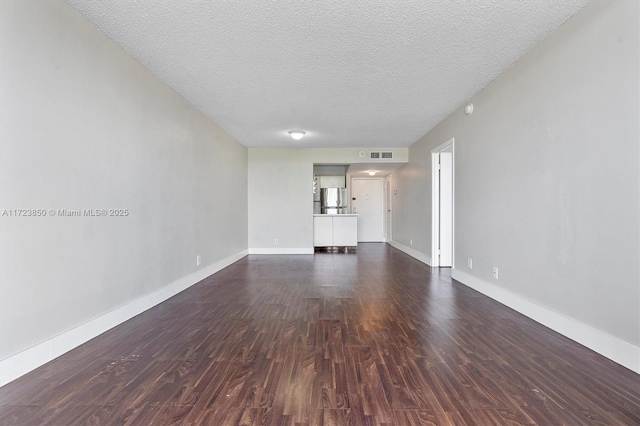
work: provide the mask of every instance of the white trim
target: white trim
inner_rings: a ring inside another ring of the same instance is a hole
[[[239,260],[248,254],[248,249],[240,252],[198,270],[163,287],[156,291],[129,302],[111,311],[86,322],[36,345],[0,361],[0,387],[8,383],[84,343],[112,328],[151,308]]]
[[[516,294],[494,284],[485,281],[460,270],[452,269],[452,278],[505,305],[547,327],[573,340],[623,366],[635,372],[640,374],[640,348],[609,334],[532,302]]]
[[[432,161],[432,238],[431,251],[432,267],[439,267],[439,257],[438,253],[439,247],[439,189],[439,152],[431,151]]]
[[[455,138],[451,138],[431,151],[432,161],[432,245],[431,256],[433,264],[431,266],[436,267],[440,267],[440,257],[438,253],[439,249],[439,241],[440,223],[439,219],[440,213],[440,194],[439,167],[440,163],[439,158],[439,153],[447,148],[451,147],[452,151],[452,194],[453,198],[452,203],[452,211],[453,215],[452,220],[452,268],[455,267]]]
[[[384,189],[385,207],[384,215],[385,227],[385,242],[391,243],[393,239],[393,196],[392,175],[390,174],[385,177]],[[387,222],[387,216],[389,216],[389,220]],[[389,225],[389,228],[386,226]]]
[[[314,248],[313,247],[309,248],[248,248],[248,254],[253,255],[261,255],[268,254],[266,255],[281,254],[287,255],[306,254],[314,254]]]
[[[431,259],[426,255],[410,247],[395,241],[391,241],[387,243],[397,249],[422,262],[431,267]]]

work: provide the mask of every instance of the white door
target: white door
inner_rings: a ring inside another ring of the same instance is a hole
[[[366,179],[361,179],[357,178],[352,180],[352,212],[358,215],[358,242],[384,242],[384,190],[382,178]]]
[[[392,215],[391,217],[392,201],[391,176],[388,176],[385,180],[385,239],[388,243],[392,241]]]
[[[439,193],[440,197],[440,229],[439,236],[440,240],[439,244],[440,248],[440,267],[451,267],[453,254],[452,246],[453,234],[453,156],[452,152],[440,152],[440,189]]]
[[[455,199],[454,194],[455,189],[454,174],[454,138],[446,142],[432,151],[432,266],[453,267],[454,259],[454,235],[455,231],[454,220]]]

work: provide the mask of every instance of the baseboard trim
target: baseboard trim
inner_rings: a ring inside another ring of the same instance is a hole
[[[248,255],[248,250],[244,250],[238,253],[216,262],[171,283],[154,292],[127,303],[111,311],[49,339],[41,343],[0,361],[0,387],[33,370],[61,355],[162,302]]]
[[[410,247],[395,241],[389,241],[388,244],[397,249],[422,262],[430,266],[431,266],[431,258],[424,254]]]
[[[302,254],[314,254],[314,250],[312,246],[311,248],[249,248],[247,253],[252,255],[257,254],[266,254],[270,255],[277,254],[293,255]]]
[[[452,278],[469,287],[511,308],[541,324],[571,339],[621,365],[635,372],[640,374],[640,348],[585,324],[536,304],[498,286],[456,269],[453,269],[451,274]]]

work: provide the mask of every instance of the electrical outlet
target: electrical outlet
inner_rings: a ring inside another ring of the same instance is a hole
[[[468,269],[472,269],[473,267],[472,258],[468,258],[468,262],[467,263]]]
[[[196,258],[196,266],[200,266],[201,264],[201,255],[197,255]]]
[[[279,244],[279,240],[276,238],[274,241],[274,245],[278,245]]]
[[[497,281],[499,278],[499,271],[498,267],[495,267],[494,265],[493,270],[493,276]]]
[[[410,241],[410,246],[414,245],[413,244],[413,242],[411,239]]]

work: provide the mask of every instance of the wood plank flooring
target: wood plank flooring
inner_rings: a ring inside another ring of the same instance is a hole
[[[448,269],[433,269],[384,244],[361,244],[356,253],[317,253],[313,256],[249,256],[181,293],[0,389],[0,425],[53,425],[100,424],[161,425],[350,425],[465,425],[640,424],[640,376],[452,280]]]

